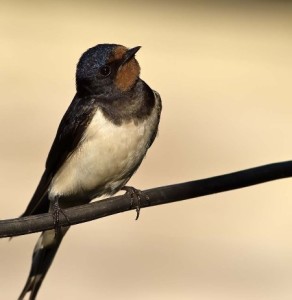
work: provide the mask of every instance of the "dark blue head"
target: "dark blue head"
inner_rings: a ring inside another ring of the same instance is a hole
[[[91,77],[97,74],[99,69],[103,66],[107,64],[108,60],[112,53],[113,49],[117,47],[117,45],[113,44],[101,44],[87,50],[81,57],[78,63],[77,68],[77,75],[76,73],[77,78],[82,79]]]
[[[139,77],[140,69],[139,65],[135,58],[135,53],[141,48],[139,47],[129,49],[123,46],[115,44],[100,44],[87,50],[81,57],[77,65],[76,80],[77,93],[86,95],[99,94],[105,94],[115,90],[126,91],[130,89],[135,83]]]

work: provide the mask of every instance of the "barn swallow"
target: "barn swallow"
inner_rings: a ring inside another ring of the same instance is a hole
[[[123,188],[141,163],[157,134],[162,106],[159,94],[148,86],[140,77],[140,67],[135,55],[141,47],[136,47],[129,49],[121,45],[113,44],[100,44],[87,50],[81,57],[77,65],[76,78],[76,94],[62,119],[46,161],[45,170],[31,200],[22,216],[27,216],[50,212],[54,214],[56,207],[62,209],[87,203],[97,197],[114,194]],[[30,300],[35,299],[44,278],[54,258],[62,239],[68,230],[69,226],[60,228],[58,236],[53,229],[44,231],[38,240],[33,253],[31,270],[25,286],[18,299],[23,299],[28,292]]]

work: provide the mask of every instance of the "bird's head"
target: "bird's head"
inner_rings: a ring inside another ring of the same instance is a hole
[[[140,67],[135,57],[136,52],[140,49],[140,46],[129,49],[121,45],[111,44],[100,44],[87,50],[81,57],[77,65],[76,80],[77,93],[86,95],[101,94],[106,94],[111,93],[114,91],[125,92],[131,89],[139,78],[140,71]]]

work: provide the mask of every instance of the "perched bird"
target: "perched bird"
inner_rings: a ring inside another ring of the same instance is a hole
[[[51,212],[57,222],[59,210],[73,206],[88,203],[94,198],[106,195],[112,195],[123,188],[127,189],[125,185],[141,163],[148,149],[152,145],[157,133],[161,110],[161,100],[159,94],[153,90],[139,77],[140,67],[134,56],[140,47],[129,49],[121,45],[113,44],[100,44],[87,50],[81,57],[77,65],[76,80],[76,95],[62,119],[52,146],[47,158],[45,170],[31,200],[22,216],[28,216],[42,213]],[[24,299],[25,295],[30,292],[29,299],[35,299],[42,282],[52,262],[62,240],[69,227],[60,227],[57,235],[54,230],[44,231],[38,240],[33,253],[31,270],[25,286],[18,299]]]

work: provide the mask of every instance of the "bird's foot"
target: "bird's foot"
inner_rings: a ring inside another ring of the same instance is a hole
[[[130,186],[125,186],[121,189],[126,191],[126,193],[125,195],[129,196],[131,201],[131,208],[135,207],[136,211],[136,219],[137,221],[140,215],[141,203],[141,199],[143,198],[147,200],[147,201],[149,200],[149,196],[146,194],[142,192],[142,191]]]
[[[66,219],[68,223],[69,226],[70,224],[70,222],[67,216],[64,212],[60,207],[59,205],[59,201],[58,197],[55,197],[52,202],[53,202],[52,208],[53,206],[52,213],[52,214],[54,222],[55,238],[58,239],[62,236],[61,234],[60,217],[60,213],[64,214],[63,215]]]

